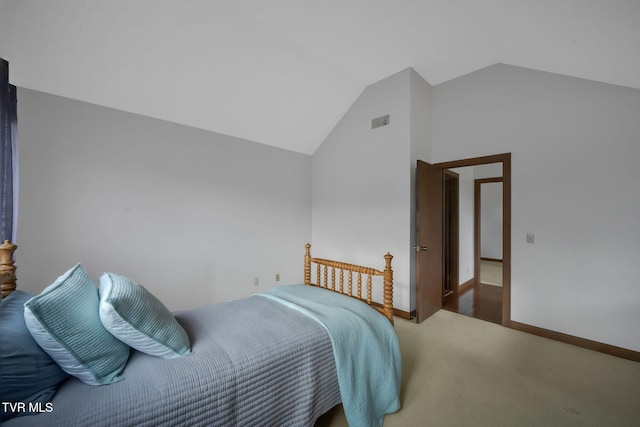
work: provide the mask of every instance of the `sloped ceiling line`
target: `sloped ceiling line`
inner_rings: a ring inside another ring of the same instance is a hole
[[[523,0],[350,0],[346,1],[254,0],[217,1],[189,0],[58,0],[51,2],[28,0],[0,0],[0,55],[11,62],[11,81],[16,85],[225,134],[311,155],[366,86],[411,66],[433,86],[499,62],[640,89],[640,2],[629,0],[539,0],[534,2]]]

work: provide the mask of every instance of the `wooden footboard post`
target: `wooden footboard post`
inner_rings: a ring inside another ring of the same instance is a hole
[[[310,248],[311,246],[308,242],[305,246],[304,269],[304,284],[306,285],[310,285],[311,283],[311,261]]]
[[[16,268],[13,259],[13,254],[18,247],[6,239],[0,247],[0,285],[1,299],[13,292],[16,288],[16,277],[15,272]]]
[[[391,267],[391,261],[393,257],[389,252],[384,257],[386,261],[386,264],[384,272],[384,281],[383,310],[385,315],[391,322],[393,325],[393,271]]]

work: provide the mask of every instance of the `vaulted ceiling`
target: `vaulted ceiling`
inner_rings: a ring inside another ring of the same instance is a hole
[[[433,86],[498,62],[640,89],[640,0],[191,0],[0,0],[0,56],[10,61],[11,83],[20,86],[221,133],[308,154],[313,153],[366,86],[411,66]]]

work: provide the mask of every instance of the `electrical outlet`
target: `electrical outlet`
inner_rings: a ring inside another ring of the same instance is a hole
[[[280,275],[278,272],[275,276],[275,280],[276,282],[280,281]]]
[[[259,284],[259,278],[257,277],[255,278],[254,279],[254,286],[258,286]]]
[[[533,233],[527,233],[526,237],[527,243],[532,244],[536,243],[535,242],[535,234]]]

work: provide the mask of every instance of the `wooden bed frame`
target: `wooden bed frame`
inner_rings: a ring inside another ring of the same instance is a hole
[[[16,268],[13,259],[13,254],[18,247],[6,239],[0,247],[0,285],[1,299],[8,295],[16,289],[16,276],[15,272]]]
[[[388,252],[384,257],[386,262],[384,271],[380,271],[373,268],[350,264],[342,262],[311,257],[310,250],[311,245],[307,242],[304,260],[304,284],[309,285],[316,286],[330,290],[353,297],[365,302],[383,314],[393,325],[393,272],[391,266],[392,255]],[[383,276],[383,302],[382,306],[372,301],[372,276]],[[367,294],[366,298],[362,298],[362,275],[367,276],[366,282],[367,290]],[[316,264],[316,283],[311,283],[311,273],[312,269],[311,264]],[[356,291],[355,296],[353,292],[353,274],[357,273]],[[347,272],[347,286],[345,290],[344,273]],[[339,282],[336,284],[336,270],[339,270]],[[329,269],[331,269],[331,279],[329,284]]]
[[[388,253],[384,256],[386,263],[384,271],[380,271],[376,269],[342,262],[311,257],[310,250],[311,246],[308,242],[305,246],[304,267],[304,284],[316,286],[356,298],[365,302],[383,314],[393,325],[393,272],[391,266],[392,255]],[[16,289],[16,277],[13,256],[17,246],[6,240],[0,247],[0,291],[3,299]],[[372,301],[372,276],[383,276],[383,306]],[[311,264],[316,264],[316,283],[311,282]],[[362,297],[363,274],[366,278],[367,291],[366,298]],[[353,274],[357,274],[356,287],[356,293],[353,292]],[[339,282],[336,284],[336,270],[339,270]],[[345,271],[348,277],[346,289],[344,279]],[[331,280],[329,285],[329,269],[331,269]]]

